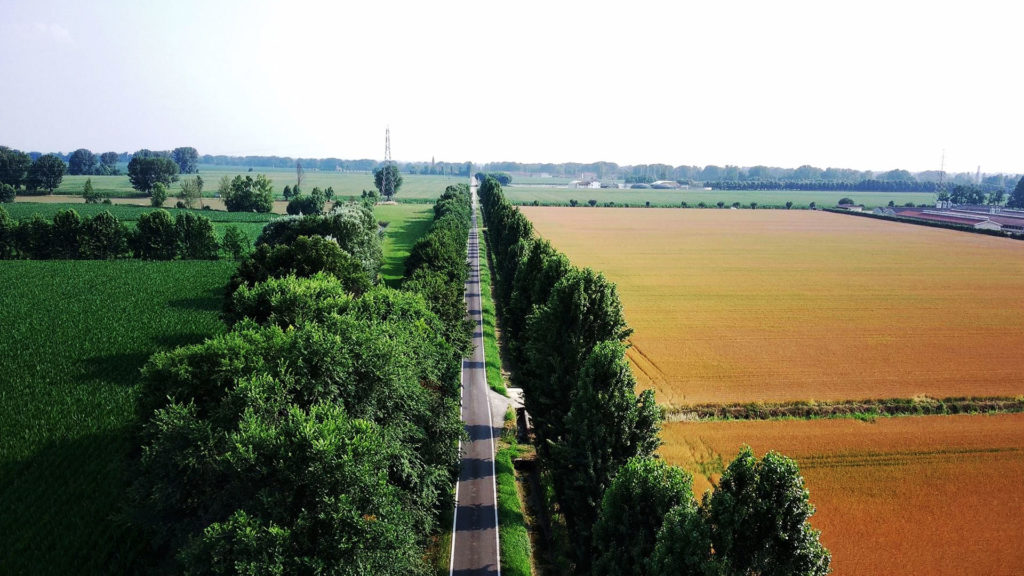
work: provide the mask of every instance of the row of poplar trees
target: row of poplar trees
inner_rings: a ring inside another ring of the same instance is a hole
[[[535,427],[538,454],[551,479],[569,534],[572,560],[576,574],[826,574],[831,558],[806,520],[814,512],[795,463],[771,452],[758,462],[746,448],[723,474],[716,491],[698,504],[692,494],[692,475],[656,458],[662,414],[651,389],[636,395],[635,381],[625,355],[629,333],[615,285],[592,269],[575,267],[547,241],[537,238],[528,219],[505,199],[499,182],[488,176],[479,189],[495,277],[494,290],[500,308],[513,385],[524,389],[524,400]]]

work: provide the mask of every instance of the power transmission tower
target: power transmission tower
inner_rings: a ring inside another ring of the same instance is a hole
[[[944,168],[945,160],[945,148],[942,152],[942,157],[939,174],[939,179],[936,191],[937,198],[942,199],[945,195],[946,190],[945,179],[945,172]]]
[[[390,130],[389,125],[386,130],[385,154],[383,168],[381,192],[387,200],[391,200],[395,190],[395,184],[392,171],[393,161],[391,155]]]

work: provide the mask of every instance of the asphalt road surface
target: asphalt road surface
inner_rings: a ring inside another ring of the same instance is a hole
[[[469,279],[466,285],[466,301],[470,320],[475,324],[472,354],[463,360],[462,389],[462,416],[469,439],[461,445],[463,451],[460,477],[456,490],[456,505],[453,529],[450,575],[455,576],[500,575],[494,458],[496,430],[488,397],[482,336],[482,308],[480,294],[479,255],[476,190],[474,186],[472,226],[468,241]]]

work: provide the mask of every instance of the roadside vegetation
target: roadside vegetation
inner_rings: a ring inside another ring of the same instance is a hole
[[[393,573],[414,573],[423,569],[423,549],[451,515],[450,496],[458,461],[455,447],[462,430],[454,394],[465,335],[461,325],[445,327],[417,291],[371,287],[356,295],[332,271],[374,279],[383,257],[377,220],[367,208],[355,207],[310,226],[301,219],[284,219],[257,244],[273,249],[303,241],[340,246],[320,233],[344,240],[347,250],[305,250],[308,278],[299,278],[283,260],[262,262],[263,282],[231,281],[237,262],[180,259],[166,262],[126,259],[144,245],[133,242],[113,260],[0,261],[0,335],[17,344],[0,352],[0,501],[4,502],[0,530],[13,536],[0,545],[0,564],[13,573],[83,573],[235,570],[234,560],[265,568],[328,565],[331,559],[303,553],[297,543],[307,526],[322,531],[330,517],[343,523],[336,527],[383,546],[374,563],[393,565]],[[152,228],[154,213],[168,235],[177,221],[210,214],[229,231],[252,225],[237,241],[252,244],[271,217],[244,213],[157,211],[106,205],[76,205],[91,219],[107,219],[125,240]],[[306,481],[314,493],[335,486],[321,515],[286,523],[288,503],[266,499],[249,489],[259,484],[285,495]],[[337,498],[362,480],[370,481],[378,496],[359,517],[347,516]],[[359,401],[322,405],[309,398],[325,392],[303,388],[314,375],[321,386],[334,374]],[[286,480],[270,463],[274,445],[291,451],[290,474],[305,464],[321,466]],[[59,233],[70,212],[55,208],[47,222],[52,248],[79,237]],[[195,469],[238,484],[223,493],[218,480],[190,487],[186,471]],[[204,456],[187,451],[195,426],[210,426],[209,442],[194,445]],[[239,470],[241,454],[222,442],[270,458]],[[213,377],[205,361],[221,356],[239,364]],[[169,257],[171,241],[146,244],[151,257]],[[463,234],[468,234],[468,197],[446,196],[450,207],[465,204]],[[16,229],[44,219],[4,220]],[[12,258],[30,256],[15,244],[5,253]],[[384,400],[393,393],[405,398],[404,409]],[[169,369],[198,361],[187,376]],[[244,285],[232,299],[225,299],[227,285]],[[356,260],[356,267],[331,268],[339,261]],[[134,217],[119,223],[108,209]],[[259,256],[239,253],[245,267]],[[251,420],[239,411],[259,405]],[[437,266],[428,254],[421,267]],[[431,442],[411,441],[422,433]],[[416,427],[406,422],[419,412]]]
[[[147,421],[139,437],[142,447],[127,515],[157,548],[147,560],[147,570],[215,572],[249,566],[263,571],[293,573],[309,570],[342,573],[408,574],[426,571],[424,551],[452,503],[452,489],[459,462],[457,442],[464,432],[458,416],[458,371],[469,340],[464,315],[453,317],[447,295],[461,294],[469,218],[468,190],[450,189],[437,201],[432,229],[414,246],[406,267],[411,272],[401,291],[367,284],[377,278],[381,256],[377,221],[366,207],[352,206],[326,216],[277,219],[263,230],[257,249],[228,285],[236,291],[224,304],[233,329],[217,339],[155,355],[143,370],[144,392],[139,414]]]
[[[513,463],[522,453],[531,449],[528,445],[520,445],[517,438],[516,419],[515,411],[510,407],[504,416],[504,426],[499,440],[495,459],[500,546],[501,572],[510,576],[530,576],[532,552],[530,538],[523,512],[523,507],[519,492],[520,483]]]
[[[498,342],[497,333],[498,329],[490,267],[490,254],[486,235],[481,221],[479,226],[480,238],[479,246],[480,256],[480,282],[482,314],[482,322],[484,354],[486,363],[485,367],[488,386],[497,393],[507,396],[508,394],[503,373],[501,352]]]

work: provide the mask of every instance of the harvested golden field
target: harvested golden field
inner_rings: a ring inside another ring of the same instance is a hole
[[[654,387],[661,403],[821,400],[930,396],[1019,395],[1024,388],[1024,243],[1000,238],[814,211],[699,210],[523,207],[538,232],[578,264],[598,269],[618,285],[628,321],[635,331],[630,357],[641,385]]]
[[[871,424],[849,419],[836,420],[669,423],[663,428],[663,457],[694,472],[696,493],[709,487],[708,475],[720,466],[718,458],[727,465],[745,443],[751,445],[758,457],[771,448],[797,460],[817,511],[810,523],[822,532],[822,540],[832,553],[834,574],[1019,574],[1024,556],[1024,414],[882,418]]]

